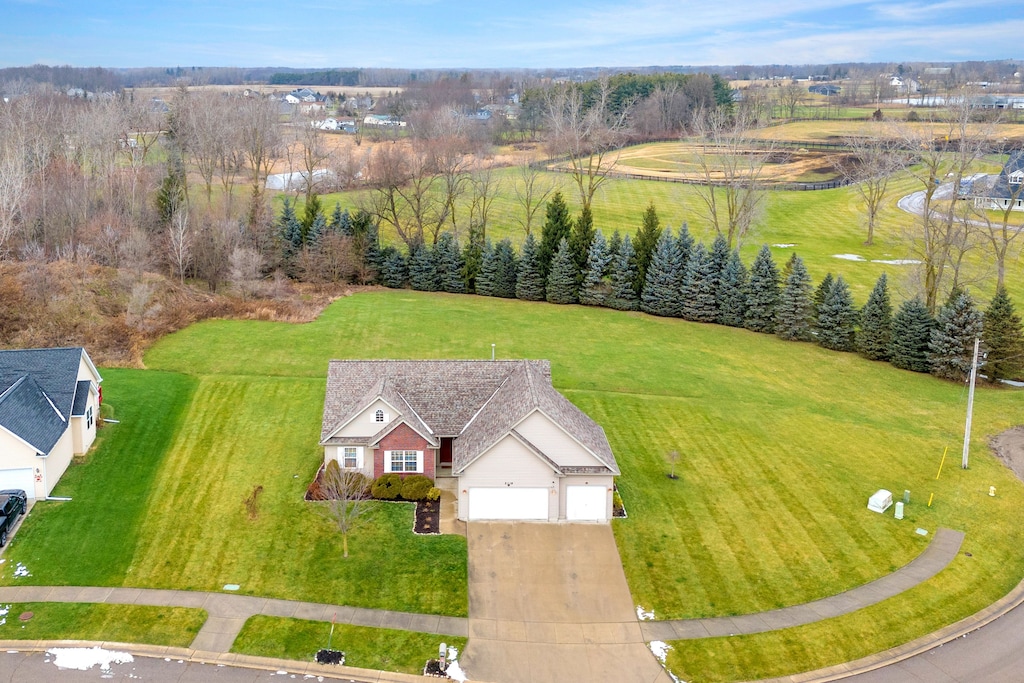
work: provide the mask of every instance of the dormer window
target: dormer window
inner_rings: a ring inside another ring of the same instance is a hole
[[[1016,171],[1016,172],[1009,174],[1009,183],[1014,185],[1018,185],[1024,183],[1024,171]]]
[[[385,414],[383,410],[377,409],[375,412],[374,418],[376,423],[385,423]]]

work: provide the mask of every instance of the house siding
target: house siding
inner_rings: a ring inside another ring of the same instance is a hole
[[[43,481],[36,483],[37,497],[45,497],[49,495],[72,461],[73,455],[73,440],[71,430],[67,429],[45,458],[39,458],[43,463]]]
[[[432,448],[425,439],[409,426],[402,423],[380,441],[379,447],[373,450],[373,467],[374,477],[378,477],[385,473],[384,458],[385,451],[400,450],[410,450],[423,451],[423,474],[431,479],[435,478],[436,449]]]
[[[515,427],[517,431],[534,445],[562,466],[602,466],[603,464],[592,455],[575,440],[540,411],[534,411]]]
[[[346,437],[366,437],[378,433],[392,420],[396,418],[395,410],[382,400],[376,400],[364,411],[337,432],[337,436]],[[376,422],[374,418],[377,409],[383,410],[385,417],[385,423]]]
[[[506,436],[475,461],[465,468],[459,476],[459,519],[468,520],[469,501],[468,490],[472,487],[499,487],[510,486],[518,488],[547,488],[552,494],[549,500],[548,521],[555,521],[559,520],[560,497],[558,493],[558,475],[534,453],[513,436]]]
[[[41,474],[45,465],[44,459],[36,455],[36,450],[18,439],[5,430],[0,429],[0,451],[3,455],[3,469],[30,469],[40,468]],[[46,493],[43,481],[36,481],[34,490],[26,491],[27,495],[34,498],[45,497]]]

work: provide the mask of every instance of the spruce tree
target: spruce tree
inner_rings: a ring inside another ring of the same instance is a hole
[[[813,303],[813,320],[816,328],[816,323],[818,311],[826,299],[834,283],[834,276],[829,271],[815,290],[812,301]]]
[[[481,267],[475,281],[475,294],[482,296],[494,296],[494,285],[497,278],[498,264],[496,254],[490,239],[486,239],[484,245],[481,256]]]
[[[417,242],[412,245],[408,261],[409,279],[412,289],[420,291],[439,291],[441,287],[434,255],[429,247],[424,242]]]
[[[354,238],[362,247],[361,253],[364,270],[370,274],[366,281],[371,282],[376,281],[383,268],[383,259],[381,253],[379,237],[379,229],[377,223],[371,220],[360,228],[359,237]]]
[[[576,291],[577,275],[576,266],[572,250],[567,239],[563,239],[560,243],[551,267],[546,286],[546,298],[548,302],[558,304],[570,304],[576,302]]]
[[[659,239],[647,272],[641,298],[640,309],[650,314],[667,317],[679,317],[682,313],[682,302],[681,291],[685,275],[682,268],[682,257],[679,252],[679,241],[675,239],[670,230],[664,230]]]
[[[859,329],[856,335],[856,341],[857,351],[866,358],[873,360],[889,360],[892,337],[892,309],[887,284],[887,276],[883,273],[878,280],[861,312]]]
[[[440,285],[440,290],[449,293],[466,293],[464,274],[464,264],[460,248],[457,239],[449,232],[444,232],[440,236],[434,250]]]
[[[317,248],[320,245],[321,239],[327,231],[327,222],[325,217],[322,213],[318,213],[315,218],[307,234],[306,243]]]
[[[903,302],[893,319],[889,354],[892,365],[898,368],[919,372],[928,372],[930,368],[929,359],[929,343],[935,322],[922,301],[918,297]]]
[[[380,278],[382,284],[386,287],[396,289],[404,288],[408,278],[408,271],[405,258],[394,246],[388,246],[382,252],[382,256],[383,264],[381,269]]]
[[[837,276],[825,300],[818,311],[818,334],[817,341],[822,347],[839,351],[853,351],[855,347],[854,342],[854,329],[857,318],[857,314],[849,288],[842,276]]]
[[[536,301],[544,301],[544,277],[540,264],[538,252],[539,246],[531,233],[524,242],[521,250],[516,283],[516,297],[521,300]]]
[[[644,212],[641,228],[637,232],[632,245],[635,255],[635,261],[637,273],[636,292],[639,295],[645,282],[646,274],[662,232],[659,219],[652,201]]]
[[[546,206],[546,220],[542,227],[541,241],[536,254],[541,271],[542,279],[546,281],[552,261],[562,239],[570,239],[573,222],[561,192],[556,192]]]
[[[614,262],[611,274],[611,291],[606,300],[606,305],[617,310],[638,310],[639,301],[636,290],[637,269],[635,259],[635,254],[630,236],[626,235],[623,239],[617,256]]]
[[[748,271],[739,254],[738,250],[734,250],[731,254],[720,279],[719,296],[719,314],[717,323],[735,327],[744,327],[748,295]]]
[[[1013,304],[1004,287],[999,287],[984,314],[983,323],[983,337],[987,351],[984,371],[989,380],[994,382],[1004,379],[1019,378],[1024,371],[1024,335],[1020,316],[1016,314]]]
[[[294,208],[289,198],[285,197],[284,204],[281,215],[278,221],[278,232],[281,238],[283,245],[284,257],[288,258],[296,254],[301,248],[303,243],[301,225],[295,213]]]
[[[335,206],[332,212],[331,218],[328,222],[328,228],[332,233],[342,234],[342,223],[347,215],[347,209],[343,212],[341,208],[340,202],[336,202]]]
[[[965,381],[969,375],[973,359],[974,340],[981,337],[983,328],[983,315],[976,307],[968,292],[961,290],[953,293],[952,297],[939,311],[929,344],[929,354],[930,372],[939,377],[956,381]]]
[[[719,233],[716,236],[709,252],[709,256],[712,264],[711,268],[713,275],[715,288],[717,297],[720,286],[721,276],[727,264],[730,254],[730,250],[727,241],[723,235]],[[785,278],[781,279],[784,283]]]
[[[748,289],[747,308],[745,312],[744,326],[752,331],[770,334],[774,332],[776,310],[779,298],[779,275],[768,245],[763,245],[751,267],[748,283]]]
[[[475,293],[476,281],[482,266],[484,244],[485,240],[482,231],[470,225],[469,238],[461,254],[462,266],[462,274],[464,285],[464,291],[468,293]]]
[[[794,253],[788,265],[788,274],[784,282],[776,312],[776,322],[775,333],[782,339],[797,341],[807,341],[811,339],[812,293],[812,285],[810,276],[802,260]]]
[[[506,298],[516,298],[517,268],[517,256],[509,238],[503,238],[494,249],[494,259],[497,265],[493,287],[492,296]]]
[[[587,305],[598,306],[603,305],[608,292],[608,288],[605,278],[612,260],[612,255],[608,251],[604,236],[601,231],[597,229],[588,254],[587,267],[581,287],[579,297],[580,303]]]
[[[680,256],[680,271],[685,274],[688,260],[695,246],[695,241],[688,229],[688,224],[684,221],[681,227],[676,240],[677,244],[677,250]]]
[[[681,292],[682,307],[681,316],[687,320],[698,322],[716,322],[718,315],[717,290],[717,280],[713,271],[714,266],[710,254],[702,243],[698,243],[692,251],[688,260]]]
[[[607,250],[609,255],[612,257],[613,261],[618,257],[621,247],[622,241],[622,237],[619,231],[616,228],[608,242],[608,246]]]
[[[302,232],[304,240],[308,240],[308,236],[317,217],[322,215],[322,205],[318,195],[312,194],[309,198],[304,207],[303,216],[300,222],[302,227]]]
[[[589,207],[584,207],[574,222],[569,241],[571,252],[578,272],[582,274],[586,272],[589,251],[596,233],[593,224],[593,217]]]

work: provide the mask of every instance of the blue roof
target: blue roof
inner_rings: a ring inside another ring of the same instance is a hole
[[[76,403],[76,396],[79,392],[78,371],[84,352],[82,346],[50,349],[4,350],[0,352],[0,425],[35,447],[40,453],[47,454],[66,429]]]

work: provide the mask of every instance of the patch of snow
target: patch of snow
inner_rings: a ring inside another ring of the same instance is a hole
[[[636,612],[638,620],[642,621],[651,620],[655,620],[655,615],[654,611],[645,611],[641,605],[636,605]]]
[[[870,262],[875,263],[879,263],[889,265],[914,265],[922,263],[920,260],[912,259],[903,259],[881,260],[876,260],[874,259]]]
[[[446,657],[448,661],[455,661],[458,656],[458,649],[454,647],[450,646],[447,649],[447,657]]]
[[[649,647],[654,655],[661,663],[665,663],[668,651],[673,648],[663,641],[650,641]]]
[[[112,651],[97,647],[90,648],[49,648],[46,653],[54,655],[53,663],[60,669],[74,669],[86,671],[97,665],[105,672],[110,670],[111,664],[120,664],[133,662],[134,658],[130,653]]]
[[[462,670],[458,662],[459,661],[451,661],[445,672],[450,679],[464,683],[468,680],[467,676]]]
[[[832,257],[845,260],[861,262],[866,261],[864,257],[854,254],[836,254]]]
[[[775,248],[791,248],[796,246],[796,244],[794,243],[778,243],[770,245]]]

